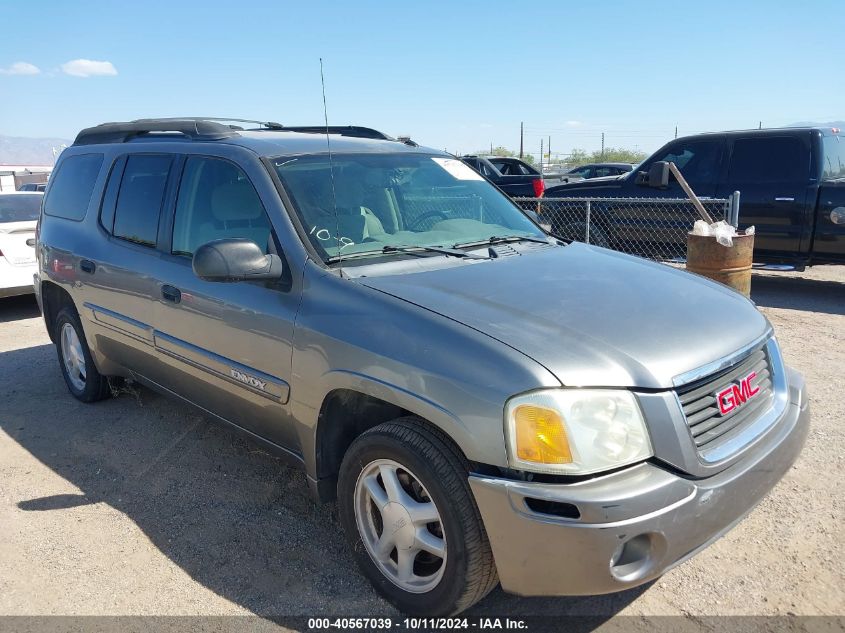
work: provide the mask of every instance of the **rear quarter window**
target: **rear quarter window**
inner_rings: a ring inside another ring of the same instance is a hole
[[[103,161],[104,155],[100,153],[91,154],[81,154],[68,157],[62,161],[56,174],[52,176],[52,183],[44,205],[44,214],[79,221],[85,217]]]

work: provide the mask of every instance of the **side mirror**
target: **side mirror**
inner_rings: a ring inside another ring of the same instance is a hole
[[[283,275],[283,261],[275,254],[264,254],[256,243],[244,238],[229,238],[212,241],[199,247],[193,257],[192,265],[195,276],[208,281],[231,282],[250,280],[279,280]]]
[[[648,174],[648,186],[652,188],[664,188],[668,186],[670,173],[669,163],[665,161],[657,161],[650,166]]]
[[[658,161],[651,164],[648,171],[637,171],[635,183],[653,188],[664,188],[668,187],[670,174],[669,163],[665,161]]]

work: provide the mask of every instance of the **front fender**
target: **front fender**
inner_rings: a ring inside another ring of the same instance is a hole
[[[292,364],[291,407],[309,477],[316,477],[316,439],[321,407],[329,394],[341,388],[355,391],[395,405],[431,422],[450,436],[470,461],[507,467],[503,425],[504,402],[512,395],[536,388],[561,386],[552,374],[530,358],[488,336],[448,318],[348,279],[329,274],[314,267],[307,268],[302,303],[297,317]]]

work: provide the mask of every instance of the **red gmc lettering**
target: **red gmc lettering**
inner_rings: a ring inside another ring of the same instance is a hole
[[[717,393],[717,398],[718,404],[721,415],[725,415],[746,402],[760,391],[759,387],[752,386],[752,382],[757,375],[755,371],[740,380],[738,384],[734,384]]]

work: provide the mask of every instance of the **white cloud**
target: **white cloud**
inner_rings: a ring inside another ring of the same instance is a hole
[[[0,68],[0,74],[11,75],[35,75],[41,73],[41,70],[36,66],[27,62],[15,62],[7,68]]]
[[[570,120],[565,122],[566,127],[579,127],[583,125],[584,124],[580,121],[574,120]]]
[[[112,63],[108,61],[98,61],[83,59],[76,59],[67,62],[61,65],[61,69],[65,74],[77,77],[104,76],[112,76],[118,74],[116,69]]]

